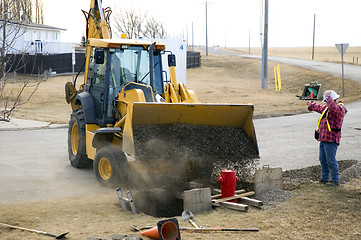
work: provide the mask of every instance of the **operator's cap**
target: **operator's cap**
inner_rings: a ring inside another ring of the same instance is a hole
[[[337,99],[341,96],[339,95],[334,91],[332,90],[328,90],[324,92],[323,97],[323,102],[326,102],[327,101],[326,96],[327,93],[330,93],[330,95],[332,99],[332,100],[336,100]]]

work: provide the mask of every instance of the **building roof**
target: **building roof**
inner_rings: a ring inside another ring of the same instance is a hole
[[[66,31],[66,29],[55,27],[47,25],[36,23],[29,22],[23,21],[8,21],[8,23],[13,24],[19,25],[32,28],[45,29],[51,30]],[[0,20],[2,22],[5,20],[1,19]]]
[[[138,39],[123,39],[125,38],[119,39],[103,39],[89,38],[88,41],[90,46],[105,47],[105,48],[112,47],[116,47],[114,48],[121,47],[122,44],[126,45],[136,45],[140,46],[149,47],[154,41]],[[164,50],[165,48],[165,44],[161,42],[156,42],[156,47],[157,45],[160,49],[158,50]]]

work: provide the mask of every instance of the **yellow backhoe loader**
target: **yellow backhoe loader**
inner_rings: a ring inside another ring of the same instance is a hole
[[[175,55],[168,54],[169,80],[163,69],[162,54],[165,54],[165,44],[159,42],[125,39],[112,39],[109,24],[110,8],[102,9],[102,0],[91,0],[89,12],[83,11],[87,21],[86,35],[87,40],[84,82],[76,89],[76,80],[65,85],[66,101],[71,105],[73,112],[70,118],[68,134],[68,151],[71,165],[77,168],[84,168],[93,165],[95,174],[99,182],[104,185],[112,186],[125,181],[130,172],[129,156],[137,162],[143,164],[141,168],[149,168],[149,171],[162,172],[173,176],[179,173],[185,178],[192,176],[196,178],[202,174],[209,177],[214,157],[221,161],[226,160],[236,161],[244,157],[248,158],[258,156],[258,148],[253,123],[253,104],[242,105],[210,104],[200,103],[195,93],[177,82],[175,70],[176,64]]]

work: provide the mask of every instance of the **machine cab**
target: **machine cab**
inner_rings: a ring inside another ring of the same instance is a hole
[[[116,98],[119,92],[134,89],[141,89],[147,102],[153,102],[156,95],[160,95],[164,93],[164,86],[162,70],[161,50],[149,50],[150,46],[146,47],[142,45],[122,45],[122,47],[111,48],[99,47],[93,47],[89,64],[89,72],[86,85],[87,92],[90,92],[94,99],[96,114],[96,120],[99,125],[114,124],[115,118]]]

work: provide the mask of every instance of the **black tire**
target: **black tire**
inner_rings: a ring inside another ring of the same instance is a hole
[[[98,151],[95,157],[93,168],[97,179],[100,184],[107,187],[118,187],[122,184],[125,184],[127,180],[128,162],[126,157],[123,151],[118,148],[114,146],[105,146]]]
[[[86,152],[86,148],[85,125],[85,119],[83,109],[76,109],[71,115],[69,123],[68,134],[68,149],[70,164],[76,168],[90,168],[92,165],[92,160],[87,157]]]

